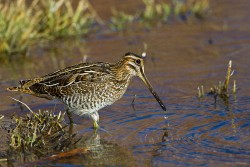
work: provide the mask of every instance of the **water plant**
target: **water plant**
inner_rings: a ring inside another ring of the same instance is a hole
[[[216,85],[211,88],[210,87],[210,91],[209,94],[213,95],[216,100],[217,96],[219,96],[221,98],[225,101],[227,101],[229,97],[229,83],[230,79],[234,72],[232,70],[232,62],[230,59],[228,66],[227,75],[226,73],[225,82],[224,80],[223,85],[221,81],[220,81],[218,86]],[[234,92],[236,92],[236,85],[234,85],[235,89]]]
[[[204,86],[202,84],[200,87],[199,85],[197,89],[198,91],[198,98],[201,98],[205,95],[204,90]]]
[[[219,97],[225,102],[227,102],[229,97],[229,87],[230,79],[233,75],[234,71],[232,71],[232,61],[230,60],[228,64],[228,67],[226,76],[224,82],[219,81],[219,84],[214,86],[210,88],[210,91],[206,94],[211,95],[214,97],[216,103],[217,97]],[[203,88],[203,86],[199,86],[198,89],[198,98],[202,98],[205,94]],[[234,82],[232,90],[233,93],[236,93],[237,88],[235,79]]]

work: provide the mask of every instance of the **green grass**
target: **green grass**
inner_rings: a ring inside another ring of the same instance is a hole
[[[144,5],[144,9],[142,10],[140,10],[134,14],[127,14],[122,11],[113,10],[113,15],[111,18],[111,22],[109,25],[109,27],[113,30],[123,30],[125,29],[134,22],[139,21],[146,26],[152,22],[167,21],[169,16],[170,16],[171,10],[171,8],[169,4],[163,2],[159,3],[154,0],[142,0],[142,1]]]
[[[124,30],[132,23],[138,21],[145,27],[151,27],[156,24],[161,23],[166,23],[171,17],[175,17],[180,18],[185,21],[190,18],[194,18],[203,19],[206,15],[209,9],[209,0],[173,0],[170,2],[165,2],[154,0],[142,0],[145,9],[137,11],[135,14],[127,14],[122,11],[117,11],[113,12],[113,16],[111,17],[111,21],[110,25],[111,29],[120,30]]]
[[[18,0],[14,2],[12,1],[8,1],[8,3],[4,4],[0,4],[0,52],[4,55],[12,55],[19,52],[24,52],[27,48],[28,45],[32,43],[34,39],[38,38],[40,34],[37,28],[42,15],[41,12],[33,12],[34,8],[37,4],[37,1],[33,1],[29,8],[25,5],[24,0]]]
[[[26,0],[13,0],[0,3],[0,62],[10,62],[18,54],[25,55],[30,45],[39,43],[45,39],[53,40],[57,38],[71,36],[77,36],[90,33],[94,23],[103,23],[103,21],[99,18],[94,9],[87,0],[79,0],[78,4],[75,8],[72,4],[72,0],[33,0],[31,4],[27,5]],[[209,0],[174,0],[166,2],[153,0],[141,0],[145,7],[133,14],[128,14],[122,11],[113,10],[113,14],[108,22],[108,26],[111,31],[120,31],[124,30],[135,23],[139,23],[143,27],[151,27],[156,24],[161,23],[165,23],[173,16],[187,19],[188,17],[203,18],[209,9]]]
[[[127,27],[133,22],[136,17],[133,15],[127,14],[123,12],[120,12],[115,9],[112,9],[112,12],[113,16],[111,17],[109,27],[112,29],[110,30],[115,30],[116,32],[116,30],[120,31],[125,29]]]
[[[143,0],[145,7],[144,11],[140,14],[142,21],[160,21],[167,21],[168,17],[170,16],[171,10],[170,4],[162,2],[157,3],[155,0]]]
[[[53,38],[65,36],[70,36],[88,33],[91,25],[95,19],[93,14],[90,10],[89,8],[89,4],[87,0],[80,0],[75,10],[73,7],[71,1],[67,0],[54,1],[54,0],[49,1],[47,0],[42,0],[41,3],[41,7],[42,8],[37,11],[42,11],[43,15],[43,16],[40,23],[39,28],[43,35],[49,37],[49,38]]]
[[[173,10],[175,15],[180,17],[185,20],[188,17],[193,16],[199,19],[203,19],[206,15],[209,9],[209,0],[184,0],[186,1],[180,0],[172,0],[173,2]]]
[[[29,45],[42,39],[52,39],[64,36],[72,36],[76,35],[85,34],[89,32],[91,24],[95,21],[95,14],[92,9],[88,1],[89,0],[80,0],[75,10],[72,5],[70,0],[61,0],[57,1],[53,0],[50,1],[46,0],[36,0],[32,1],[32,4],[28,6],[25,2],[25,0],[14,0],[12,1],[8,1],[5,3],[0,3],[0,60],[9,59],[17,53],[25,53],[27,50]]]

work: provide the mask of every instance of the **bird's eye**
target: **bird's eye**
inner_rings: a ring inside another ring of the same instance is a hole
[[[141,64],[141,60],[138,59],[135,61],[137,65],[140,65]]]

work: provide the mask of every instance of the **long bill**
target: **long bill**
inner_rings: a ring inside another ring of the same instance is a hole
[[[140,72],[141,76],[140,74],[139,76],[145,84],[149,90],[155,98],[161,107],[162,109],[166,111],[166,107],[165,106],[159,97],[157,93],[156,93],[151,85],[147,79],[145,74],[144,73],[143,69],[141,69]]]

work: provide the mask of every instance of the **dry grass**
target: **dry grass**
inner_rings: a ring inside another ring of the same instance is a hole
[[[56,151],[60,151],[64,149],[69,147],[74,144],[79,140],[76,138],[76,134],[73,134],[71,130],[66,130],[67,125],[64,121],[64,117],[65,113],[63,115],[60,111],[58,115],[48,110],[44,111],[39,110],[37,113],[31,110],[27,105],[17,99],[13,99],[24,105],[31,111],[23,117],[13,117],[12,120],[16,126],[11,133],[10,148],[11,146],[13,152],[33,153],[40,156],[55,152]]]
[[[226,74],[224,82],[219,81],[219,84],[214,86],[210,88],[210,91],[206,94],[214,96],[215,101],[216,103],[217,97],[220,97],[224,102],[228,102],[230,90],[229,89],[230,80],[233,74],[232,65],[232,61],[230,60],[228,65],[227,74]],[[203,86],[199,86],[201,87],[198,87],[198,98],[202,98],[205,94],[203,88]],[[234,79],[234,83],[232,89],[232,93],[234,93],[235,94],[237,89],[236,85],[236,81]]]

